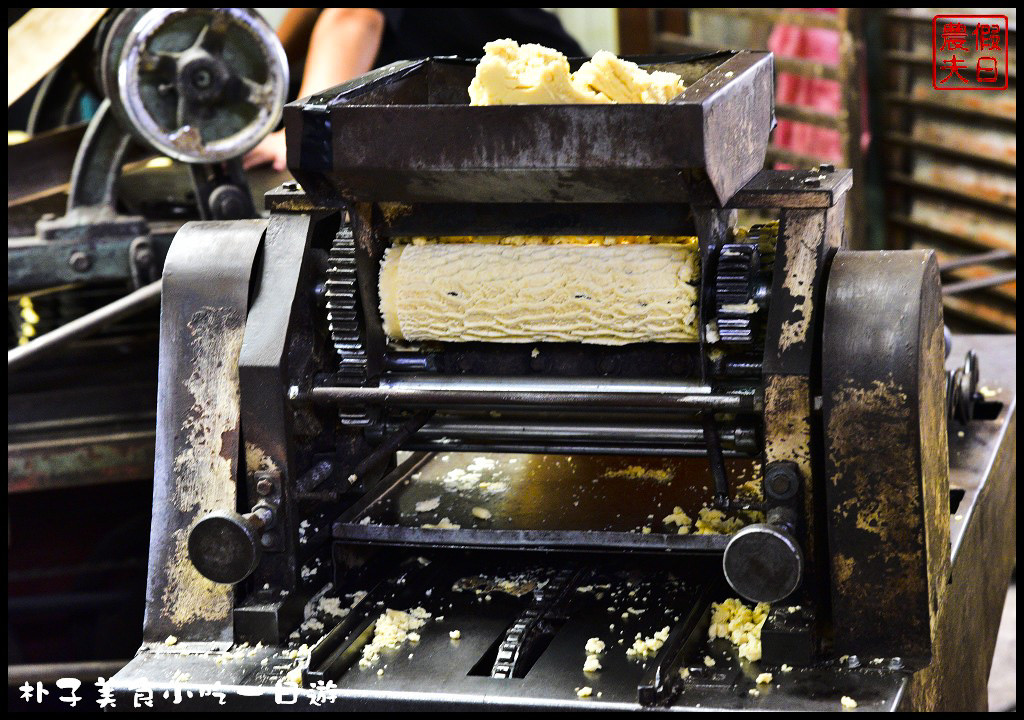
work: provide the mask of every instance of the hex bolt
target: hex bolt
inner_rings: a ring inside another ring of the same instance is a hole
[[[80,273],[88,271],[92,267],[93,261],[91,257],[88,253],[81,251],[74,251],[69,258],[69,264],[72,269]]]
[[[765,491],[770,498],[777,500],[788,500],[795,496],[799,488],[800,482],[799,473],[794,463],[788,462],[776,462],[769,465],[765,473]]]
[[[263,548],[271,548],[277,544],[278,540],[278,536],[276,532],[272,531],[267,531],[262,534],[260,541]]]
[[[256,484],[256,491],[259,495],[264,496],[270,495],[274,488],[272,481],[267,478],[260,478]]]

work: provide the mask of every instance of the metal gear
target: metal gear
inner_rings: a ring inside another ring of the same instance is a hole
[[[337,379],[347,384],[358,385],[366,380],[367,356],[363,333],[359,320],[358,285],[356,268],[355,243],[351,228],[343,227],[337,234],[330,250],[325,291],[328,323],[331,340],[338,362]],[[339,413],[342,423],[348,425],[366,425],[370,420],[365,410],[342,408]]]
[[[715,281],[715,298],[717,323],[720,340],[725,343],[738,344],[749,344],[755,341],[752,317],[760,308],[756,298],[757,280],[761,270],[761,261],[759,248],[756,242],[724,244],[720,250]],[[752,302],[758,305],[751,307]]]

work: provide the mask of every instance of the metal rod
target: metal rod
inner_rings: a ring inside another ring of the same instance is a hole
[[[566,455],[624,455],[704,458],[708,455],[705,445],[672,445],[652,446],[617,444],[550,443],[530,442],[516,443],[508,441],[500,443],[491,443],[467,441],[457,443],[437,441],[419,441],[414,435],[405,445],[403,449],[436,453],[461,452],[537,454]],[[750,457],[753,453],[733,450],[722,450],[722,457],[727,458],[739,458]]]
[[[151,306],[159,304],[162,281],[157,280],[119,299],[49,332],[26,344],[12,349],[8,351],[8,372],[17,370],[73,340],[84,338],[119,320],[137,313]]]
[[[1005,250],[994,250],[987,252],[968,256],[946,262],[939,265],[939,270],[941,274],[952,270],[1006,260],[1015,259],[1015,254]]]
[[[402,444],[427,422],[433,413],[432,411],[420,411],[403,425],[392,432],[385,438],[383,442],[361,461],[352,471],[351,477],[357,479],[398,450]]]
[[[703,428],[697,425],[641,426],[630,424],[602,423],[570,423],[566,424],[534,422],[496,421],[464,421],[443,420],[427,422],[414,436],[422,440],[437,440],[445,438],[472,438],[502,440],[507,439],[537,441],[591,440],[598,442],[616,442],[620,443],[653,442],[664,444],[701,444],[704,438]],[[720,434],[726,443],[735,443],[736,433],[726,429]]]
[[[120,660],[53,663],[8,665],[8,687],[15,687],[27,682],[32,683],[41,682],[45,684],[52,683],[62,678],[74,678],[80,680],[89,680],[100,677],[109,678],[125,666],[130,660]]]
[[[401,378],[382,379],[378,387],[349,387],[323,386],[312,388],[307,396],[311,401],[347,405],[382,404],[405,406],[417,405],[434,406],[466,404],[500,406],[531,406],[624,407],[695,409],[718,411],[759,410],[759,400],[753,392],[713,393],[709,386],[667,381],[644,381],[598,378],[594,379],[482,377],[454,376],[406,376]]]
[[[1016,271],[1011,271],[996,275],[949,284],[942,287],[942,296],[957,294],[977,290],[1000,285],[1011,282],[1015,282],[1016,276]]]

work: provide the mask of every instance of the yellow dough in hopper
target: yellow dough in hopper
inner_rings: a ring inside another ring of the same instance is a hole
[[[606,103],[611,102],[590,91],[580,92],[573,84],[568,60],[562,53],[536,44],[525,44],[521,46],[515,41],[507,39],[490,42],[485,45],[485,55],[478,64],[475,76],[469,87],[471,105]]]
[[[475,76],[469,87],[470,105],[656,103],[666,103],[686,89],[680,77],[673,73],[661,71],[648,72],[634,63],[620,59],[610,52],[600,51],[574,73],[570,73],[569,61],[560,52],[535,44],[520,45],[512,39],[492,41],[485,46],[485,54],[478,64]]]
[[[696,342],[697,250],[691,244],[534,244],[522,245],[434,243],[394,246],[385,252],[379,280],[380,309],[386,334],[394,340],[459,342],[478,341],[519,343],[542,342],[579,342],[608,345],[642,342]]]
[[[680,77],[673,73],[662,71],[653,71],[649,72],[632,62],[620,59],[610,52],[600,50],[573,75],[574,84],[616,103],[629,103],[664,104],[683,92],[685,88]]]

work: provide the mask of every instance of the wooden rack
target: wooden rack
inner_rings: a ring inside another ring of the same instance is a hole
[[[939,255],[945,291],[944,304],[948,324],[957,331],[1015,331],[1016,191],[1015,25],[1010,24],[1009,90],[943,92],[932,88],[933,58],[931,40],[933,12],[907,9],[870,10],[866,22],[873,40],[869,45],[869,64],[880,69],[872,90],[881,169],[886,246],[893,249],[920,247],[933,248]],[[976,256],[976,265],[966,261]]]
[[[847,231],[851,247],[866,248],[865,214],[857,209],[863,207],[864,163],[860,145],[862,131],[859,58],[863,57],[860,27],[861,19],[860,10],[843,8],[834,13],[784,9],[750,8],[620,8],[618,12],[620,51],[624,55],[701,52],[719,50],[729,46],[765,50],[770,31],[778,24],[785,24],[834,30],[840,37],[840,57],[837,66],[804,59],[776,56],[775,63],[777,72],[837,81],[842,89],[839,114],[833,115],[790,104],[776,104],[776,115],[780,118],[836,130],[840,133],[843,156],[840,165],[854,169],[855,182],[850,197],[850,210],[847,214]],[[804,170],[834,160],[796,152],[773,143],[768,148],[767,165],[772,168],[779,162]],[[710,38],[701,31],[693,16],[698,13],[703,17],[728,18],[737,21],[730,23],[731,36]]]

